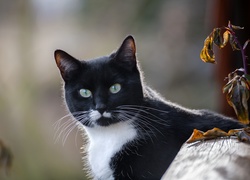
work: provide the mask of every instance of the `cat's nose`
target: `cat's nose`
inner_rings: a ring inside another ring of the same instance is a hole
[[[96,106],[96,110],[101,114],[103,114],[106,110],[106,105],[104,104],[97,104]]]

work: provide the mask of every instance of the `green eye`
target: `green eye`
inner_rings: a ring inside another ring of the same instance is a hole
[[[109,88],[109,89],[112,94],[114,94],[118,93],[121,89],[121,85],[117,83],[113,85]]]
[[[90,90],[86,89],[80,89],[79,93],[80,93],[81,96],[85,98],[89,98],[92,94]]]

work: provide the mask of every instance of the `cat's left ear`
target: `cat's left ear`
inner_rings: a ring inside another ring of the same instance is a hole
[[[136,66],[136,48],[134,38],[130,35],[131,36],[127,36],[120,47],[117,51],[115,57],[116,64],[117,63],[119,63],[119,65],[129,70],[133,70]]]
[[[54,58],[55,56],[56,63],[60,71],[61,75],[64,80],[65,81],[69,80],[75,76],[78,72],[81,67],[81,62],[73,57],[67,53],[61,50],[56,50],[54,53]]]

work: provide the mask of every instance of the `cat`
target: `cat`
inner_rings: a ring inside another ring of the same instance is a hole
[[[97,180],[132,179],[160,179],[171,163],[180,149],[182,145],[190,136],[194,128],[205,131],[217,127],[227,131],[234,128],[240,128],[244,126],[233,119],[205,110],[191,110],[170,102],[166,100],[155,91],[148,87],[144,81],[142,72],[139,67],[136,57],[135,39],[128,35],[117,50],[110,55],[101,57],[86,61],[84,60],[78,60],[62,50],[56,50],[54,54],[56,62],[64,82],[64,93],[67,106],[76,121],[82,126],[86,133],[89,141],[87,152],[88,165],[92,174],[92,178]]]

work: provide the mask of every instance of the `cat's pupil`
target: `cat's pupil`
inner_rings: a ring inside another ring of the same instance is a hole
[[[79,93],[80,93],[81,96],[85,98],[89,98],[92,94],[90,90],[86,89],[80,89]]]
[[[109,90],[111,90],[109,91],[113,94],[118,93],[121,89],[121,85],[119,83],[115,83],[117,84],[112,85]]]

